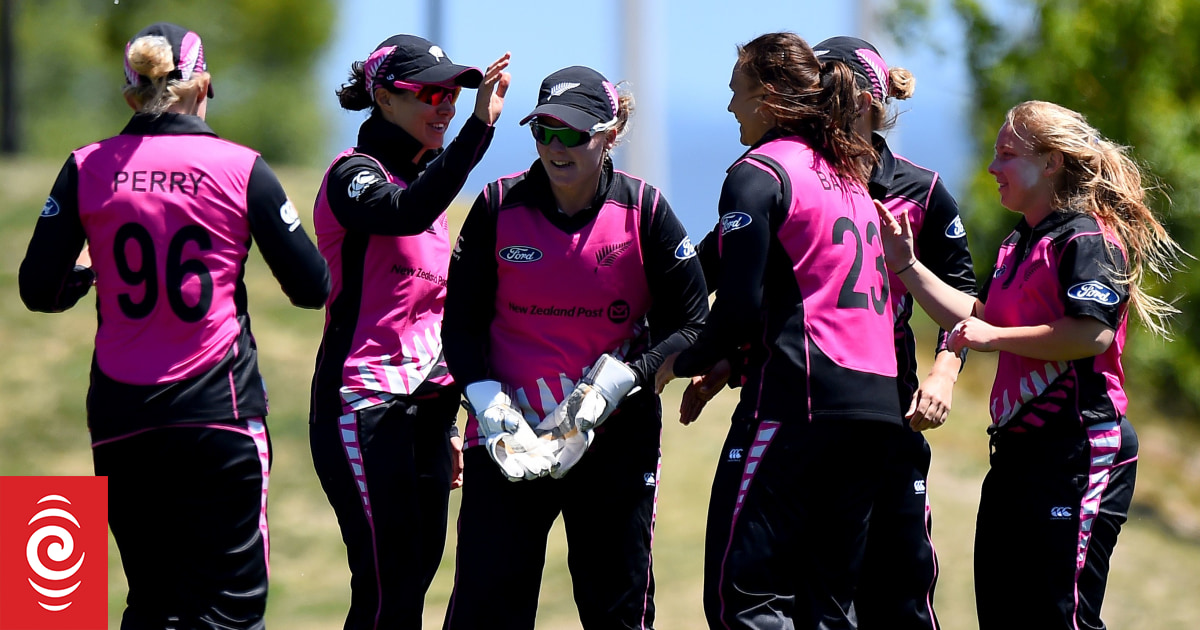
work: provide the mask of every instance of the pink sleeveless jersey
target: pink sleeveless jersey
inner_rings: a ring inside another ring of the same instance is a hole
[[[78,167],[79,210],[97,277],[99,324],[96,336],[96,361],[105,375],[120,382],[139,385],[168,383],[199,375],[219,361],[234,345],[239,333],[234,296],[250,243],[250,229],[247,217],[247,183],[258,153],[239,145],[204,135],[121,135],[78,149],[74,154]]]
[[[755,155],[766,157],[783,167],[790,178],[791,199],[788,215],[778,231],[778,239],[791,260],[793,272],[803,303],[805,333],[823,354],[838,366],[852,371],[894,377],[898,374],[893,339],[893,318],[876,210],[864,187],[840,177],[827,161],[795,136],[773,140],[749,152],[744,160],[778,177],[774,170],[753,159]],[[809,374],[816,386],[822,375]]]
[[[448,222],[445,213],[424,233],[408,236],[360,235],[350,233],[338,222],[327,202],[328,171],[317,196],[314,218],[318,247],[330,267],[332,286],[327,304],[325,333],[328,339],[332,326],[350,330],[349,353],[344,357],[341,399],[348,409],[360,409],[382,402],[381,394],[410,395],[425,382],[449,385],[454,381],[444,369],[430,377],[436,365],[443,365],[441,327],[450,250]],[[332,322],[330,306],[348,296],[357,298],[357,308],[347,308],[357,318],[353,321]],[[352,260],[347,260],[348,239],[365,236],[365,251],[356,251]],[[379,169],[387,175],[391,183],[405,188],[408,184],[376,161]],[[351,148],[336,157],[330,168],[343,158],[356,153]]]
[[[624,356],[641,331],[641,323],[651,305],[640,241],[641,207],[646,182],[616,171],[611,194],[593,221],[576,232],[568,234],[546,220],[539,209],[523,205],[503,206],[504,200],[489,198],[494,190],[506,191],[508,182],[485,189],[490,208],[498,207],[496,234],[497,280],[495,314],[490,331],[491,376],[514,388],[517,399],[527,419],[536,424],[564,399],[593,362],[606,352]],[[467,438],[476,436],[475,426],[468,426]],[[652,199],[657,203],[658,192],[654,190]]]
[[[1091,358],[1086,373],[1076,373],[1084,361],[1048,361],[999,352],[997,369],[990,399],[990,409],[993,425],[1004,426],[1018,418],[1025,427],[1038,428],[1050,421],[1057,421],[1065,410],[1070,410],[1069,422],[1089,424],[1083,417],[1097,415],[1099,421],[1117,420],[1101,409],[1111,408],[1119,417],[1126,414],[1127,399],[1123,389],[1123,370],[1120,360],[1126,337],[1127,311],[1123,306],[1113,342],[1104,353]],[[1026,326],[1046,324],[1062,318],[1065,314],[1064,298],[1068,289],[1059,282],[1060,251],[1055,249],[1055,233],[1050,233],[1032,243],[1028,254],[1022,261],[1015,236],[1010,236],[1001,247],[986,298],[983,320],[997,326]],[[1077,231],[1068,240],[1102,236],[1119,249],[1119,241],[1098,231]],[[1089,404],[1095,397],[1089,391],[1092,380],[1099,382],[1097,395],[1108,399],[1098,405]]]

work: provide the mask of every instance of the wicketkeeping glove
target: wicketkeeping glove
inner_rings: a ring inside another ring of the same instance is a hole
[[[508,388],[498,381],[486,380],[469,384],[463,389],[470,411],[475,415],[485,439],[487,453],[511,481],[541,477],[550,472],[553,462],[553,447],[547,440],[540,440],[525,420],[520,410],[514,406]]]
[[[585,394],[576,390],[562,403],[555,408],[537,427],[537,433],[552,447],[552,465],[550,473],[553,478],[560,479],[581,459],[588,449],[593,439],[593,431],[582,431],[576,424],[575,417],[580,403]]]
[[[604,422],[625,396],[635,389],[637,376],[623,361],[604,353],[576,387],[568,399],[580,392],[581,396],[575,416],[575,422],[582,431],[590,431]]]

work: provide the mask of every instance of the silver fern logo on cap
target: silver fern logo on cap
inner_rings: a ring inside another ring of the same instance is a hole
[[[581,84],[577,82],[561,82],[551,87],[549,91],[550,93],[549,98],[560,96],[567,91],[580,86]]]

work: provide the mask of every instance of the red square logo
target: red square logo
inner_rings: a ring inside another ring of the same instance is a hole
[[[108,592],[107,477],[0,477],[0,630],[104,630],[107,625]]]

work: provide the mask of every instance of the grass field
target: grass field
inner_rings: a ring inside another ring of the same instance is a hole
[[[94,300],[90,295],[68,314],[45,315],[26,312],[17,296],[16,275],[30,232],[60,164],[0,161],[0,475],[90,475],[91,461],[84,417],[84,399],[95,322]],[[272,581],[267,623],[275,629],[310,630],[340,627],[348,599],[348,572],[335,520],[313,472],[307,444],[306,410],[309,385],[323,314],[290,307],[255,251],[247,277],[254,331],[259,344],[261,366],[271,394],[270,426],[276,452],[271,484]],[[1134,409],[1143,447],[1134,512],[1115,553],[1104,615],[1111,628],[1200,628],[1200,436],[1184,422],[1168,424],[1146,409]],[[709,484],[735,395],[727,390],[714,401],[696,425],[682,428],[671,415],[684,384],[677,382],[667,391],[663,473],[654,546],[659,630],[685,630],[705,627],[700,604],[703,531]],[[929,490],[934,506],[934,535],[942,565],[935,606],[946,629],[975,629],[971,561],[975,506],[987,464],[985,399],[995,361],[989,356],[973,355],[959,383],[950,424],[927,435],[935,450]],[[547,630],[577,628],[561,529],[554,530],[549,548],[537,628]],[[454,535],[452,526],[442,569],[428,596],[425,628],[439,628],[452,579]],[[320,172],[281,170],[280,176],[302,213],[311,206]],[[124,580],[114,546],[110,558],[110,618],[115,629],[123,606]],[[457,492],[453,499],[451,519],[457,518]]]

